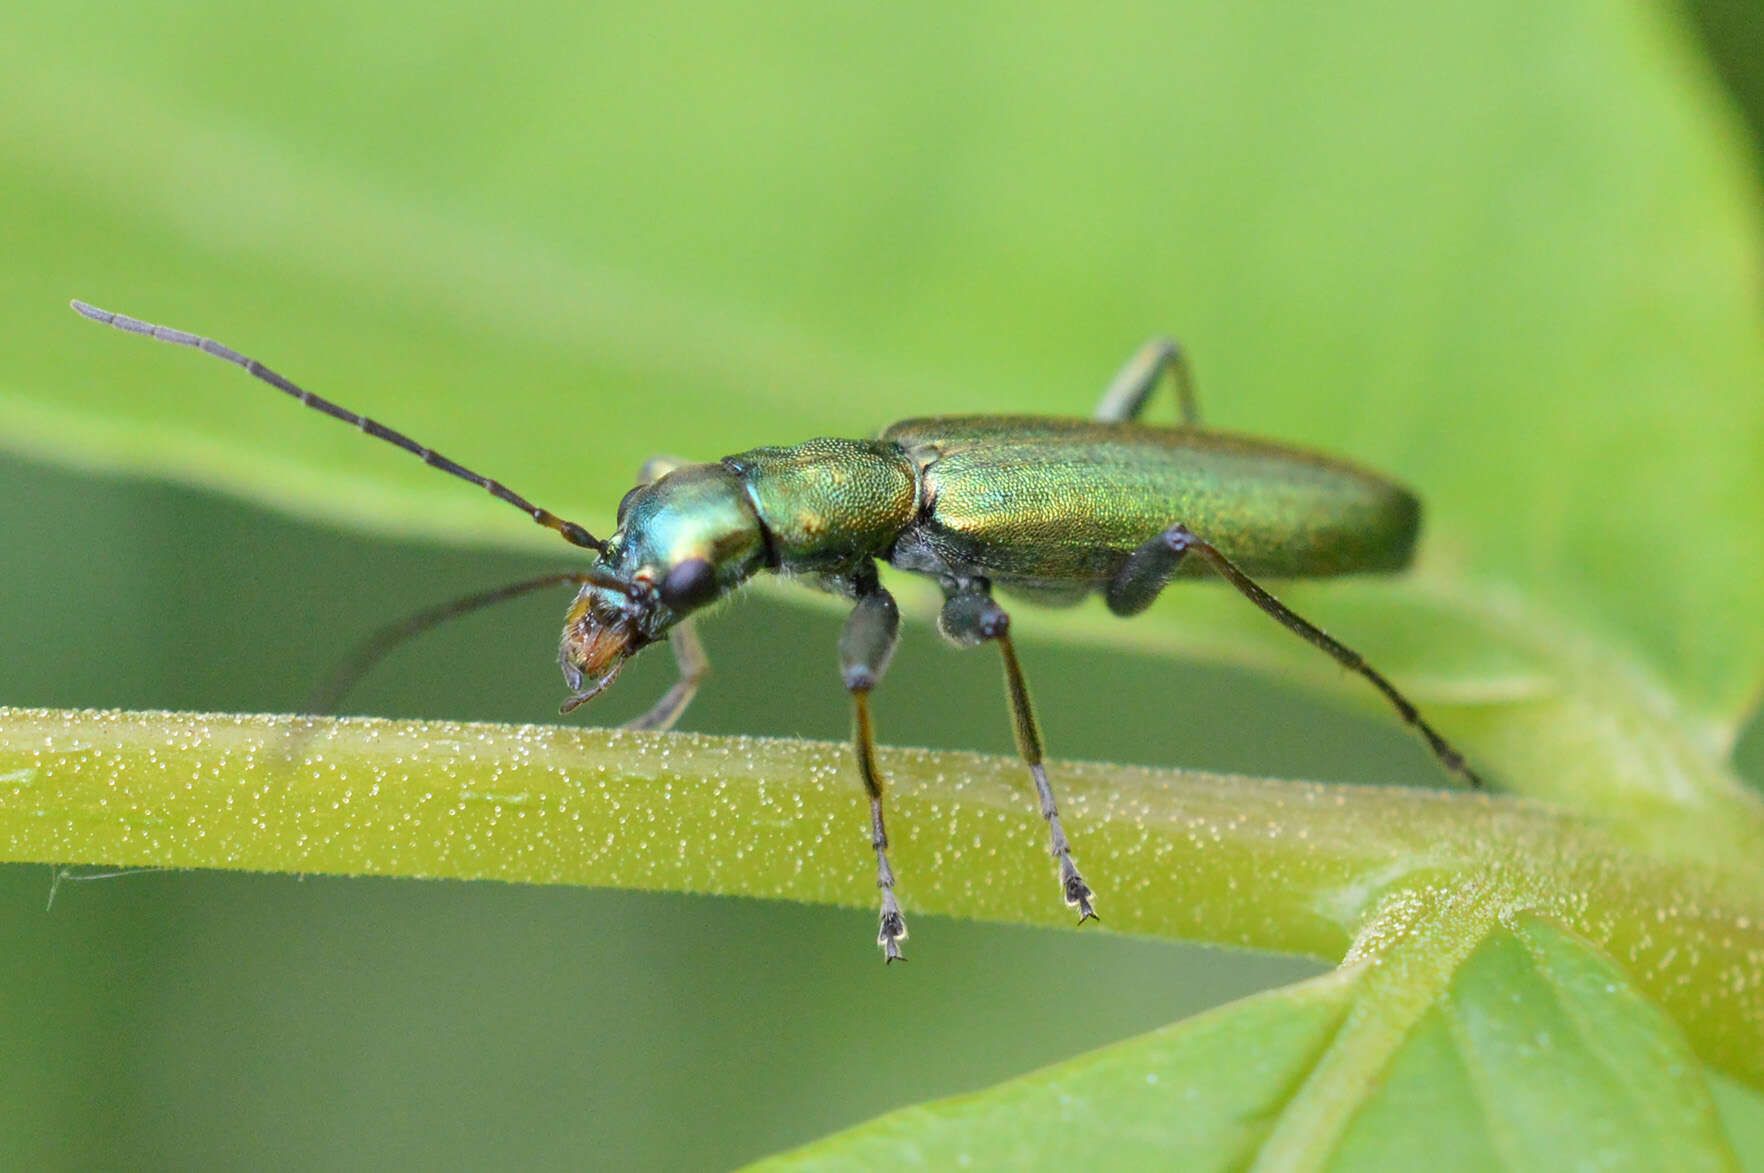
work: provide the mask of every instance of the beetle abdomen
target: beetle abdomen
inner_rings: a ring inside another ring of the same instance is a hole
[[[1420,504],[1410,492],[1386,478],[1330,457],[1235,435],[1191,429],[1038,418],[952,417],[904,421],[883,434],[903,446],[920,466],[926,500],[913,536],[949,563],[1011,583],[1106,582],[1135,547],[1178,522],[1213,543],[1247,573],[1275,577],[1313,577],[1399,570],[1410,560],[1419,526]],[[1202,566],[1185,567],[1184,573],[1203,574]]]

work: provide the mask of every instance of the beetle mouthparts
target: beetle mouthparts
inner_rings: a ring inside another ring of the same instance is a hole
[[[621,659],[602,675],[592,681],[590,685],[573,693],[559,708],[560,714],[568,714],[589,701],[607,688],[616,679],[623,664]]]
[[[596,696],[613,682],[626,659],[638,649],[639,641],[634,638],[634,628],[623,617],[597,615],[589,600],[579,600],[567,616],[559,652],[560,664],[567,684],[573,694],[561,710],[567,713]]]

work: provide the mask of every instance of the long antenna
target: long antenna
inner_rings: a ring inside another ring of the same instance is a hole
[[[624,587],[590,571],[551,573],[498,588],[468,595],[428,609],[382,628],[360,643],[323,684],[310,695],[304,711],[309,714],[325,716],[334,713],[342,699],[366,673],[395,649],[413,638],[455,618],[550,587],[568,583],[576,584],[591,583]]]
[[[576,546],[604,552],[606,544],[581,527],[533,504],[496,481],[478,474],[394,430],[307,391],[263,365],[212,339],[103,310],[77,299],[70,306],[85,318],[131,333],[180,346],[190,347],[244,368],[251,375],[299,400],[304,404],[417,456],[426,464],[479,486],[493,495],[527,513],[535,522],[555,531]]]

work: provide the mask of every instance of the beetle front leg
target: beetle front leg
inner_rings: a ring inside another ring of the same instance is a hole
[[[978,582],[965,583],[949,594],[938,619],[941,632],[957,646],[976,646],[989,640],[997,644],[1001,652],[1018,753],[1030,770],[1037,790],[1041,812],[1049,827],[1051,853],[1058,861],[1060,886],[1067,905],[1079,909],[1080,923],[1096,917],[1092,903],[1094,895],[1075,865],[1044,764],[1042,740],[1027,686],[1009,635],[1010,616]]]
[[[1109,608],[1124,618],[1145,610],[1172,578],[1189,551],[1200,555],[1209,566],[1255,605],[1286,628],[1332,657],[1340,666],[1365,678],[1389,701],[1404,721],[1417,729],[1441,764],[1475,788],[1482,788],[1483,782],[1461,753],[1422,717],[1414,704],[1357,653],[1287,607],[1210,544],[1179,523],[1144,543],[1130,556],[1104,591]]]
[[[1136,421],[1163,374],[1167,371],[1171,374],[1177,395],[1181,426],[1200,427],[1200,417],[1192,373],[1185,353],[1176,341],[1167,337],[1150,340],[1124,365],[1108,386],[1094,414],[1096,421],[1108,423]]]
[[[704,678],[709,674],[710,665],[690,620],[682,620],[670,631],[669,641],[680,675],[678,679],[655,705],[645,713],[625,723],[624,728],[643,731],[664,731],[672,728],[691,702]]]
[[[907,928],[894,891],[895,879],[887,858],[888,842],[884,823],[882,777],[876,763],[874,734],[868,699],[885,672],[898,640],[899,610],[891,595],[875,580],[873,569],[867,579],[859,581],[857,604],[848,619],[838,645],[843,682],[854,702],[853,744],[859,774],[870,797],[872,838],[878,866],[877,885],[881,895],[878,940],[888,963],[901,957],[900,942],[907,937]]]

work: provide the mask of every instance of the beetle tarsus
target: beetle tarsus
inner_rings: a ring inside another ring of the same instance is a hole
[[[908,936],[905,920],[891,887],[882,887],[881,909],[877,942],[885,953],[885,963],[890,964],[897,960],[905,960],[899,944]],[[892,884],[891,875],[887,883]],[[886,868],[885,860],[882,866]]]
[[[1040,800],[1041,812],[1049,827],[1050,854],[1058,861],[1060,886],[1066,904],[1080,911],[1079,925],[1090,919],[1099,919],[1092,904],[1094,893],[1080,874],[1071,854],[1070,845],[1063,827],[1054,795],[1043,764],[1036,762],[1030,767]]]
[[[899,945],[908,935],[904,916],[894,892],[895,878],[886,856],[887,840],[883,819],[880,797],[872,799],[872,842],[878,862],[877,886],[881,894],[877,944],[883,948],[886,963],[904,959]]]
[[[1067,906],[1078,909],[1080,916],[1079,925],[1093,919],[1100,920],[1092,904],[1094,894],[1082,877],[1068,853],[1060,858],[1060,882]]]

